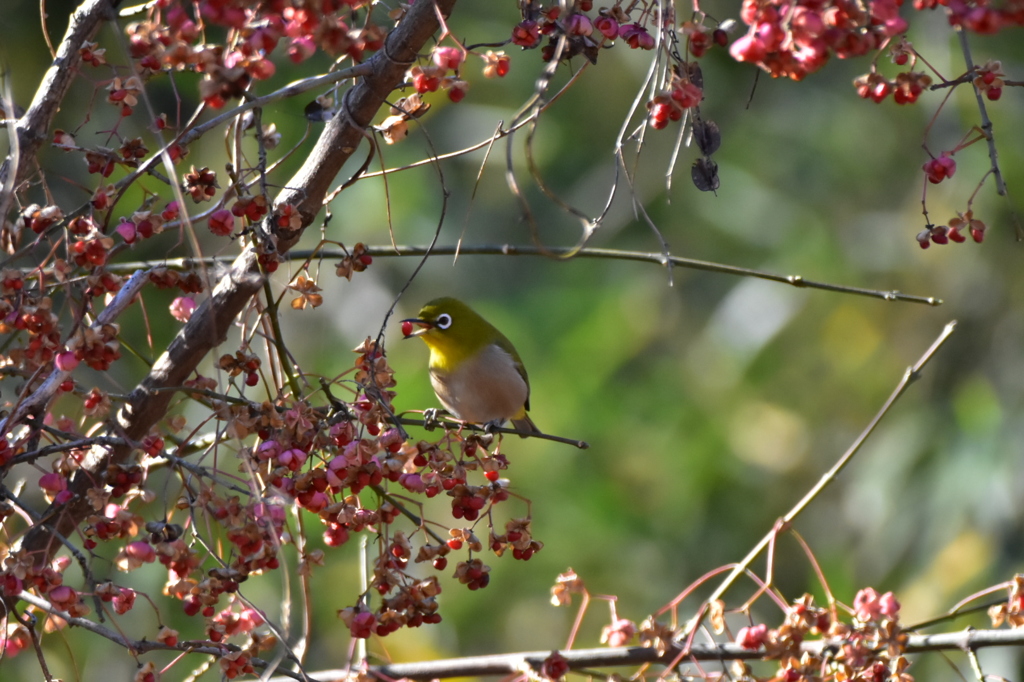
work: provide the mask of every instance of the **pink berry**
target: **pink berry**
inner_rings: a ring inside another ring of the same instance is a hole
[[[229,209],[219,209],[210,215],[208,219],[208,227],[215,235],[224,236],[231,234],[234,229],[235,217]]]
[[[605,38],[613,40],[619,36],[619,24],[612,16],[602,15],[593,21],[593,25]]]

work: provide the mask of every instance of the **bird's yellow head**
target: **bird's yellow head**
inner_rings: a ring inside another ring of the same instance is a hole
[[[450,370],[456,368],[463,361],[479,352],[489,344],[496,343],[504,346],[507,342],[500,332],[463,302],[451,297],[433,299],[422,307],[417,318],[402,320],[402,330],[405,338],[420,337],[431,350],[430,366],[434,369]]]

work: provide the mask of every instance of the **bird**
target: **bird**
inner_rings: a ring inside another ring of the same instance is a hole
[[[451,414],[464,422],[484,425],[486,429],[510,421],[522,436],[542,433],[528,416],[530,392],[529,379],[521,358],[512,343],[501,332],[463,302],[451,297],[442,297],[430,301],[423,306],[417,317],[401,321],[404,338],[420,337],[430,349],[429,369],[432,386],[438,399]]]

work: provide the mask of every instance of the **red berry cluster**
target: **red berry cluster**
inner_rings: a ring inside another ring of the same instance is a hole
[[[654,129],[661,129],[667,127],[668,123],[681,120],[685,111],[698,105],[703,100],[703,90],[687,77],[682,77],[677,74],[673,79],[671,86],[667,91],[656,96],[647,105],[650,115],[651,124]]]
[[[16,456],[16,451],[10,447],[9,441],[5,438],[0,438],[0,468],[4,467]],[[6,518],[8,507],[0,505],[0,521]]]
[[[86,151],[84,157],[89,174],[97,173],[106,178],[112,174],[118,159],[110,149],[100,148],[99,149]]]
[[[336,275],[351,280],[353,273],[364,272],[367,267],[373,263],[373,258],[370,254],[366,252],[366,246],[361,242],[357,242],[349,253],[342,244],[342,249],[350,254],[341,260],[336,266]]]
[[[557,651],[553,651],[542,663],[540,672],[542,677],[547,680],[559,680],[565,677],[571,669],[568,660]]]
[[[29,372],[34,372],[41,366],[52,361],[61,348],[61,334],[58,327],[59,317],[52,311],[53,301],[49,296],[39,296],[35,293],[25,290],[25,281],[21,276],[5,270],[4,283],[4,292],[0,299],[0,333],[12,334],[21,331],[27,332],[28,340],[20,347],[14,347],[8,356],[17,367]]]
[[[138,98],[142,91],[142,83],[138,76],[132,76],[122,82],[119,77],[115,77],[110,83],[107,88],[108,92],[107,98],[107,102],[120,108],[120,116],[125,117],[130,116],[133,112],[134,108],[138,103]]]
[[[133,489],[138,489],[144,478],[143,468],[137,464],[111,464],[106,471],[106,484],[110,487],[109,498],[118,498],[123,496]],[[158,450],[162,450],[162,439],[158,439]],[[155,445],[151,444],[147,448],[152,449]]]
[[[88,550],[95,549],[99,541],[107,541],[113,539],[127,539],[135,536],[142,525],[142,518],[130,512],[125,506],[114,503],[108,503],[104,505],[102,515],[96,514],[87,518],[83,533],[87,539],[85,545]],[[110,495],[105,490],[102,494],[102,499],[108,499]]]
[[[83,399],[83,410],[86,415],[101,418],[110,412],[111,403],[109,397],[106,393],[97,388],[93,388]]]
[[[511,549],[514,559],[528,561],[534,554],[542,549],[543,544],[533,539],[530,528],[531,520],[527,518],[515,518],[506,522],[505,528],[506,532],[501,535],[497,535],[492,531],[490,538],[490,548],[499,557],[507,550]]]
[[[731,55],[739,61],[754,63],[773,76],[800,80],[823,67],[833,53],[841,59],[862,56],[881,47],[885,41],[906,31],[907,23],[899,14],[900,0],[870,0],[860,3],[849,0],[814,0],[793,6],[780,0],[743,0],[740,17],[749,27],[747,34],[734,41],[730,48]]]
[[[136,591],[130,588],[120,587],[111,582],[106,582],[98,585],[95,590],[95,594],[103,602],[112,604],[116,614],[123,615],[133,608],[137,595]]]
[[[109,369],[111,364],[120,357],[120,345],[117,339],[119,332],[119,326],[115,324],[107,324],[98,328],[90,327],[83,327],[68,343],[68,350],[72,352],[77,360],[86,362],[90,367],[98,371],[105,371]]]
[[[231,548],[216,567],[203,571],[204,561],[182,527],[165,519],[146,523],[132,509],[144,480],[144,467],[134,462],[111,464],[87,495],[99,511],[88,518],[83,531],[87,551],[102,551],[101,544],[118,546],[114,564],[125,572],[158,562],[168,570],[166,593],[179,600],[186,615],[203,618],[207,641],[219,644],[236,635],[258,638],[254,632],[263,622],[255,612],[239,608],[233,596],[243,581],[256,574],[281,568],[280,547],[289,540],[286,507],[292,503],[320,517],[327,547],[343,545],[355,534],[365,532],[382,539],[371,579],[379,604],[362,603],[339,612],[356,637],[384,636],[397,630],[441,621],[436,598],[441,590],[437,577],[413,577],[410,573],[413,564],[429,562],[436,571],[446,570],[450,552],[465,551],[470,555],[456,565],[453,577],[473,591],[488,586],[490,569],[478,555],[486,549],[470,528],[451,528],[448,541],[424,535],[422,542],[395,527],[402,511],[385,496],[367,505],[357,493],[374,486],[380,496],[391,483],[407,495],[437,496],[445,492],[452,498],[452,517],[470,522],[485,518],[490,536],[486,547],[499,556],[509,551],[515,559],[527,560],[543,547],[532,535],[529,517],[510,519],[500,534],[493,528],[493,507],[509,498],[508,483],[498,477],[509,463],[496,449],[492,436],[447,432],[436,442],[411,442],[391,421],[394,378],[382,349],[369,338],[357,351],[351,379],[366,389],[333,419],[301,402],[286,405],[224,404],[217,415],[228,422],[228,431],[242,437],[252,432],[260,436],[257,445],[243,451],[263,488],[252,498],[220,494],[215,484],[189,493],[175,504],[176,511],[201,510]],[[37,572],[15,555],[8,558],[0,575],[0,588],[8,595],[35,588],[58,608],[84,615],[83,594],[62,584],[63,567]],[[116,328],[85,329],[70,341],[59,362],[69,371],[78,360],[92,361],[116,336]],[[69,476],[80,465],[86,450],[67,452],[38,483],[55,502],[67,497]],[[98,586],[96,596],[119,614],[132,610],[138,596],[134,589],[108,582]],[[257,357],[243,350],[220,358],[220,369],[233,376],[254,374],[261,364]],[[138,443],[143,456],[163,457],[165,440],[155,431]],[[85,397],[86,410],[98,416],[109,410],[110,399],[96,388]],[[171,276],[165,271],[152,273],[153,281],[177,287],[190,276]],[[20,293],[25,287],[13,273],[5,273],[5,289]],[[3,440],[0,463],[6,463],[19,448]],[[189,384],[209,389],[217,385],[201,376]],[[485,479],[480,486],[467,483],[475,471]],[[161,641],[176,642],[177,633],[161,633]],[[313,553],[306,560],[310,566],[323,560]],[[415,534],[425,533],[417,521]]]
[[[898,73],[894,81],[889,81],[876,72],[871,73],[861,76],[854,80],[854,84],[860,97],[879,103],[892,93],[894,100],[897,104],[911,104],[915,103],[924,90],[931,84],[932,80],[930,76],[921,72],[909,71]]]
[[[343,545],[357,532],[381,532],[399,519],[399,509],[386,500],[375,507],[364,507],[354,495],[365,489],[395,483],[407,494],[421,494],[428,498],[447,492],[452,499],[452,517],[469,521],[485,517],[483,512],[508,498],[507,486],[495,474],[508,465],[503,456],[491,450],[491,437],[446,434],[439,443],[409,442],[390,422],[393,374],[381,349],[370,339],[357,349],[354,380],[375,390],[359,396],[349,407],[351,419],[340,419],[325,429],[321,417],[300,404],[285,411],[275,427],[260,429],[261,442],[251,452],[251,462],[271,493],[320,516],[327,547]],[[339,614],[357,637],[388,634],[403,626],[412,627],[441,620],[434,597],[440,589],[433,578],[425,582],[407,574],[411,563],[431,562],[436,570],[447,568],[447,553],[468,547],[471,553],[484,550],[470,530],[453,531],[448,544],[426,543],[415,549],[412,539],[400,531],[390,530],[374,568],[372,584],[382,599],[377,609],[364,604],[343,609]],[[508,549],[516,559],[528,559],[543,546],[530,533],[528,518],[510,521],[501,535],[491,532],[491,549],[500,555]],[[270,540],[250,525],[234,525],[227,536],[237,547],[240,560],[230,566],[247,575],[254,567],[239,561],[271,546]],[[490,569],[477,557],[459,563],[454,575],[472,590],[487,586]],[[222,357],[222,367],[230,371],[239,370],[246,360],[238,355]],[[483,485],[469,485],[466,480],[472,471],[480,471],[487,480]],[[234,512],[219,512],[214,515],[245,520],[245,506]]]
[[[267,198],[263,195],[259,195],[254,197],[250,196],[241,197],[232,205],[231,210],[233,216],[246,218],[249,223],[253,223],[257,222],[268,213],[268,207]]]
[[[462,561],[458,562],[455,572],[455,576],[461,583],[465,585],[471,590],[476,590],[486,587],[489,583],[490,578],[489,575],[490,567],[486,565],[478,558],[474,558],[466,561]]]
[[[953,26],[961,26],[972,32],[989,35],[997,33],[1004,28],[1024,26],[1024,4],[1019,0],[1010,0],[995,8],[989,0],[914,0],[914,8],[918,10],[933,9],[940,5],[946,8],[949,23]]]
[[[956,164],[950,152],[944,152],[937,158],[933,158],[923,164],[922,168],[929,182],[933,184],[937,184],[948,178],[952,178],[956,170]]]
[[[409,70],[407,76],[418,95],[443,89],[447,94],[450,101],[457,103],[464,99],[469,89],[469,83],[460,76],[460,69],[469,55],[479,57],[484,63],[483,75],[488,78],[503,77],[509,72],[510,62],[508,56],[501,52],[488,51],[482,54],[469,51],[460,45],[456,46],[439,45],[435,47],[430,56],[430,63],[413,65]],[[405,122],[422,114],[430,105],[421,105],[410,98],[407,105],[396,111],[393,107],[392,114],[382,125],[390,144],[404,137],[406,131]]]
[[[302,217],[297,208],[291,204],[284,204],[276,207],[276,211],[275,222],[278,227],[285,230],[296,230],[302,227]]]
[[[561,4],[553,3],[547,6],[524,2],[523,20],[512,29],[511,42],[525,49],[532,49],[541,45],[545,36],[548,40],[541,51],[543,61],[552,61],[559,41],[564,36],[567,41],[567,48],[559,57],[562,61],[580,54],[595,63],[600,47],[612,47],[612,41],[620,39],[632,49],[650,50],[656,46],[655,38],[643,23],[631,19],[630,14],[617,4],[610,8],[600,8],[595,18],[586,14],[594,9],[592,0],[577,0],[569,11],[564,13]]]
[[[872,588],[865,588],[857,593],[850,611],[853,615],[852,623],[839,621],[837,611],[816,606],[811,595],[805,595],[789,606],[784,623],[775,630],[760,622],[741,628],[734,637],[735,643],[748,650],[763,650],[765,657],[779,661],[779,669],[774,679],[786,682],[833,682],[854,679],[876,682],[895,680],[899,682],[913,682],[913,678],[905,672],[909,664],[904,655],[907,639],[899,624],[900,605],[891,592],[880,595]],[[836,649],[836,653],[825,656],[802,653],[799,647],[809,634],[827,639]]]
[[[158,267],[151,270],[148,276],[150,281],[159,289],[177,288],[186,293],[201,293],[205,288],[199,273],[192,271],[182,273],[176,270],[171,270],[165,267]]]
[[[21,219],[23,227],[29,229],[37,234],[40,234],[56,223],[64,219],[64,215],[62,211],[58,206],[50,205],[43,207],[37,204],[31,204],[21,211]]]
[[[234,600],[241,582],[282,566],[281,547],[296,536],[285,510],[292,504],[321,519],[327,546],[340,546],[359,532],[382,538],[373,578],[377,601],[353,616],[353,633],[385,635],[400,628],[439,622],[437,577],[410,576],[416,563],[430,563],[435,571],[447,570],[450,546],[421,526],[408,538],[394,527],[403,518],[400,506],[385,496],[388,487],[408,497],[436,497],[448,492],[464,523],[491,524],[493,506],[508,499],[508,484],[498,477],[507,464],[491,441],[446,432],[436,443],[413,443],[393,424],[393,377],[382,350],[369,342],[361,348],[351,378],[360,387],[355,400],[330,418],[298,400],[259,404],[240,401],[243,385],[223,402],[209,396],[220,385],[202,376],[189,378],[185,387],[200,389],[231,437],[259,439],[243,452],[258,489],[252,497],[227,494],[212,473],[196,468],[195,481],[160,520],[145,524],[133,505],[151,498],[143,489],[146,469],[136,458],[116,463],[92,477],[82,497],[95,510],[82,529],[83,547],[126,572],[158,563],[167,571],[166,591],[188,615],[204,619],[205,636],[212,644],[254,634],[262,621]],[[23,203],[16,230],[40,246],[39,266],[31,271],[4,270],[0,279],[0,332],[21,336],[7,347],[13,370],[40,383],[54,369],[63,373],[61,406],[81,400],[72,417],[46,415],[47,423],[79,438],[103,433],[94,426],[112,413],[112,397],[99,388],[78,388],[70,375],[80,363],[107,372],[121,355],[118,325],[77,324],[62,332],[57,311],[70,311],[90,324],[102,310],[104,295],[119,292],[123,280],[105,269],[112,255],[145,243],[183,218],[178,201],[163,204],[150,190],[126,193],[121,183],[99,179],[86,190],[84,210],[67,217],[59,206]],[[105,133],[107,147],[79,148],[72,133],[54,130],[52,141],[62,152],[82,154],[89,172],[107,179],[116,168],[131,169],[145,165],[152,153],[142,138],[124,132],[123,119],[140,114],[145,82],[161,73],[185,71],[200,75],[199,95],[207,107],[219,108],[275,73],[269,53],[282,47],[297,62],[320,50],[357,61],[381,47],[385,30],[373,22],[381,13],[364,13],[365,0],[254,3],[243,0],[159,0],[140,10],[141,19],[127,27],[131,65],[116,65],[98,86],[100,107],[113,107],[119,120]],[[234,234],[237,219],[256,223],[271,211],[267,196],[248,194],[253,171],[240,169],[223,192],[213,168],[195,167],[175,171],[194,203],[213,202],[203,218],[216,235]],[[5,556],[0,582],[5,597],[30,589],[75,616],[87,613],[82,592],[62,584],[66,559],[43,571],[16,554]],[[505,77],[511,62],[502,52],[473,53],[456,43],[437,46],[414,85],[431,90],[433,75],[453,102],[463,99],[469,87],[459,76],[470,53],[482,60],[485,77]],[[39,478],[39,488],[53,503],[68,503],[74,495],[70,483],[89,447],[63,453]],[[492,531],[492,549],[526,559],[541,547],[529,534],[528,520],[522,518],[499,535]],[[157,267],[147,274],[153,286],[195,295],[206,288],[205,273]],[[220,369],[254,387],[262,378],[260,360],[246,348],[220,362]],[[95,597],[118,615],[131,611],[140,593],[112,581],[97,585]],[[456,573],[473,590],[487,585],[489,568],[475,555],[487,549],[475,544]],[[0,438],[0,466],[7,467],[34,442],[16,430]],[[250,672],[252,651],[224,649],[220,664],[226,678]],[[138,441],[133,457],[173,459],[156,431]],[[277,206],[271,220],[282,230],[298,230],[307,222],[294,205]],[[338,267],[342,277],[367,269],[373,259],[359,243]],[[78,54],[90,69],[107,66],[104,49],[88,42]],[[198,547],[224,547],[223,562],[211,568]],[[173,163],[182,160],[188,150],[178,142],[166,148]],[[196,544],[187,534],[212,530],[210,545]],[[167,130],[168,116],[157,113],[149,128]],[[259,255],[267,272],[278,266],[276,254]],[[19,639],[4,632],[0,646],[10,653]],[[156,638],[174,647],[177,633],[162,631]],[[304,570],[316,564],[316,551],[301,558]],[[142,667],[136,679],[155,679],[154,669]],[[190,525],[190,514],[202,515],[209,523]],[[54,290],[72,303],[51,301]]]
[[[73,616],[80,617],[88,614],[90,610],[83,600],[82,594],[73,588],[63,584],[64,574],[72,561],[69,556],[55,558],[51,565],[40,567],[36,565],[31,556],[24,552],[17,550],[7,555],[3,562],[3,569],[0,573],[0,594],[6,597],[16,597],[22,590],[34,590],[38,595],[43,595],[57,608]]]
[[[984,93],[987,99],[991,101],[996,101],[1000,99],[1005,85],[1001,62],[996,60],[989,60],[984,64],[976,68],[976,75],[972,82],[978,90]]]
[[[680,27],[680,33],[687,37],[687,48],[690,54],[698,58],[703,57],[712,46],[726,47],[728,43],[728,33],[720,27],[710,29],[701,23],[686,20]]]
[[[221,611],[208,621],[206,630],[208,640],[215,642],[220,642],[230,637],[249,634],[265,622],[261,614],[251,607],[245,607],[235,610],[236,604]]]
[[[1007,596],[1006,600],[990,607],[988,613],[993,627],[997,628],[1006,623],[1015,629],[1024,625],[1024,574],[1017,573],[1008,583]]]
[[[94,267],[102,266],[106,263],[108,252],[114,244],[113,238],[94,234],[70,244],[69,254],[74,262],[79,266]]]
[[[67,476],[59,472],[49,472],[40,477],[38,484],[49,502],[57,504],[64,504],[70,500],[73,496],[68,489],[68,481]]]
[[[79,50],[79,54],[83,62],[94,67],[98,67],[106,64],[105,54],[106,50],[103,48],[99,48],[97,43],[86,41]]]
[[[973,212],[969,210],[951,219],[948,225],[927,225],[924,230],[918,233],[916,238],[921,248],[926,249],[933,243],[944,245],[952,241],[956,243],[962,243],[966,241],[966,236],[962,233],[966,230],[976,243],[982,243],[987,228],[984,222],[973,217]]]
[[[231,210],[222,208],[215,211],[209,215],[207,220],[209,229],[214,235],[221,236],[226,236],[231,235],[234,230],[235,224],[235,216]]]
[[[932,84],[931,76],[912,70],[919,56],[904,36],[888,48],[892,61],[899,66],[909,65],[912,69],[900,73],[891,81],[878,73],[873,65],[870,72],[855,79],[854,85],[860,97],[879,103],[890,94],[894,94],[894,101],[898,104],[915,103],[921,93]],[[1000,61],[990,60],[976,67],[972,73],[974,86],[992,102],[1000,99],[1005,85],[1004,76]],[[987,7],[975,7],[973,11],[985,13],[997,11]],[[951,23],[957,24],[954,13],[949,15]],[[989,31],[974,29],[978,32],[985,33]],[[1024,8],[1020,14],[1024,19]],[[916,2],[915,7],[921,9]]]
[[[276,68],[269,56],[282,41],[286,40],[288,58],[297,63],[311,57],[319,47],[332,56],[345,55],[358,62],[364,60],[365,52],[380,49],[384,33],[381,27],[371,22],[364,22],[361,28],[351,27],[341,16],[365,3],[348,0],[327,0],[295,7],[282,2],[268,3],[257,8],[250,3],[233,0],[202,0],[194,5],[199,11],[199,17],[191,14],[192,4],[173,1],[153,3],[145,20],[130,25],[127,30],[131,55],[146,75],[165,70],[191,70],[205,75],[200,84],[200,95],[208,106],[220,109],[228,100],[241,96],[253,80],[266,80],[275,74]],[[203,42],[202,24],[223,26],[229,30],[223,46]]]
[[[218,665],[226,679],[234,679],[240,675],[251,675],[255,673],[255,669],[252,664],[253,655],[249,652],[244,650],[238,651],[226,650],[219,660]]]
[[[162,214],[155,214],[147,210],[138,210],[129,217],[122,217],[115,229],[127,244],[132,244],[141,239],[148,239],[164,230],[165,219]]]
[[[137,137],[125,141],[118,150],[122,160],[122,164],[130,168],[137,168],[139,164],[139,160],[147,156],[149,152],[142,139]]]
[[[258,371],[261,366],[261,361],[259,357],[253,354],[238,350],[234,356],[228,354],[222,355],[218,362],[219,368],[227,372],[230,377],[235,377],[245,373],[245,384],[248,386],[253,386],[257,384],[259,380],[259,376]]]
[[[216,172],[206,167],[197,170],[193,165],[191,169],[183,178],[185,191],[190,195],[195,203],[210,200],[215,196],[219,187],[216,176]]]
[[[123,280],[120,276],[114,275],[104,270],[100,269],[85,277],[86,286],[85,291],[87,295],[96,298],[101,298],[108,294],[113,294],[118,292],[123,284]]]

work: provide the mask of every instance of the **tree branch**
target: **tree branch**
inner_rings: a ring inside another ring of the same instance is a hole
[[[551,655],[552,651],[535,651],[409,663],[388,664],[372,667],[369,671],[380,679],[408,679],[421,680],[511,674],[523,671],[524,666],[538,671],[542,662]],[[1024,629],[1002,630],[978,630],[968,629],[964,631],[910,636],[906,646],[906,653],[919,653],[938,650],[973,651],[977,649],[998,646],[1019,646],[1024,643]],[[661,655],[656,649],[643,647],[622,647],[560,651],[572,670],[652,664],[670,664],[684,653],[681,649],[671,648]],[[755,660],[764,658],[764,650],[747,650],[735,643],[693,644],[684,659],[702,661]],[[842,643],[828,640],[815,640],[802,643],[799,651],[821,656],[824,650]],[[350,671],[339,669],[310,672],[308,678],[321,682],[348,678]],[[283,682],[287,678],[273,677],[270,682]]]
[[[364,253],[374,257],[412,257],[454,255],[484,255],[561,257],[626,260],[666,265],[667,263],[684,268],[759,278],[800,288],[808,288],[869,297],[890,301],[901,301],[937,306],[942,304],[942,300],[935,297],[906,294],[896,290],[878,290],[809,280],[800,275],[783,275],[725,264],[669,255],[659,252],[646,252],[587,247],[583,248],[545,247],[506,244],[502,245],[448,245],[428,247],[420,246],[364,246]],[[199,264],[212,265],[226,262],[223,258],[211,257],[203,259],[184,258],[114,264],[107,266],[109,272],[126,272],[139,267],[153,267],[157,265],[174,269],[189,269]],[[289,260],[302,260],[318,258],[339,259],[346,257],[346,252],[329,249],[293,251]]]

